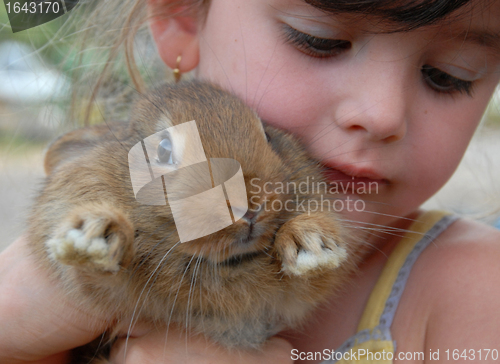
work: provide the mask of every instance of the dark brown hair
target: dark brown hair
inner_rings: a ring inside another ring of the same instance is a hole
[[[462,7],[466,4],[471,2],[471,0],[303,0],[307,3],[326,12],[335,14],[342,13],[348,13],[375,16],[392,23],[396,26],[395,31],[403,31],[415,29],[426,25],[430,25],[441,20]]]

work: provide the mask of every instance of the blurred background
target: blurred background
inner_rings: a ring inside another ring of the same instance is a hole
[[[97,47],[86,46],[85,54],[74,47],[74,37],[79,31],[71,28],[71,24],[65,24],[68,16],[63,16],[48,23],[25,31],[13,34],[10,28],[5,7],[0,4],[0,251],[22,234],[33,198],[43,182],[43,152],[48,142],[64,132],[83,125],[84,111],[87,100],[79,100],[72,105],[77,105],[68,118],[68,106],[74,96],[75,86],[82,87],[83,74],[89,69],[101,66],[106,59]],[[446,209],[499,226],[500,201],[500,88],[496,93],[472,142],[460,166],[452,178],[424,207]],[[137,57],[151,79],[159,79],[154,75],[166,73],[163,64],[156,57],[154,45],[145,37],[137,49]],[[102,112],[111,105],[98,102],[96,108],[91,111],[90,120],[91,124],[102,122]],[[127,82],[124,68],[117,76],[116,82],[122,86]],[[78,18],[78,8],[72,16]]]
[[[43,172],[42,161],[43,149],[47,142],[64,129],[64,103],[68,102],[71,89],[71,79],[65,74],[65,70],[57,67],[61,62],[64,49],[57,48],[55,43],[50,46],[50,40],[61,26],[61,18],[37,28],[13,34],[10,28],[4,4],[0,4],[0,250],[20,235],[23,231],[28,210],[35,192],[43,180]]]
[[[65,132],[83,126],[86,119],[90,124],[100,123],[111,114],[116,120],[126,120],[129,106],[136,92],[129,78],[123,57],[113,63],[112,76],[107,78],[100,94],[95,96],[96,101],[87,116],[87,107],[97,76],[104,67],[110,52],[109,48],[102,46],[119,36],[120,29],[110,24],[105,31],[99,32],[100,38],[82,37],[82,29],[93,26],[92,20],[87,15],[97,3],[92,0],[81,0],[77,7],[69,13],[42,25],[16,33],[12,32],[4,3],[0,4],[0,251],[23,233],[30,206],[44,179],[43,162],[44,151],[49,142]],[[158,57],[153,43],[147,35],[147,29],[141,29],[136,37],[134,56],[139,70],[147,85],[153,85],[164,81],[170,74]]]

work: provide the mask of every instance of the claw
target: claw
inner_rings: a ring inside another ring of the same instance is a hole
[[[340,244],[341,240],[339,236],[338,230],[334,228],[329,216],[317,215],[316,217],[306,216],[307,217],[299,216],[284,224],[277,234],[276,243],[277,248],[282,260],[282,272],[291,275],[303,275],[315,270],[324,269],[334,269],[339,267],[348,257],[347,249]]]
[[[96,271],[115,273],[119,271],[124,259],[125,252],[133,240],[132,229],[124,217],[120,215],[113,215],[108,209],[101,213],[94,206],[94,212],[89,209],[81,209],[71,218],[65,221],[57,233],[46,244],[49,255],[52,260],[67,265],[89,269]]]

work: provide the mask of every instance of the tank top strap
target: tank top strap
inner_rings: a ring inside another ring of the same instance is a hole
[[[372,331],[374,328],[381,329],[390,328],[397,308],[412,267],[420,254],[428,245],[452,223],[458,218],[456,216],[444,211],[426,211],[419,216],[412,224],[401,240],[390,255],[388,260],[370,296],[358,326],[358,332]]]
[[[325,360],[321,364],[373,363],[375,359],[378,364],[393,364],[392,357],[381,355],[385,353],[396,353],[396,343],[393,339],[390,328],[399,302],[412,267],[421,252],[445,230],[458,217],[447,212],[439,211],[428,211],[423,213],[414,221],[390,255],[370,296],[358,326],[357,333],[344,342],[334,353],[329,360]]]

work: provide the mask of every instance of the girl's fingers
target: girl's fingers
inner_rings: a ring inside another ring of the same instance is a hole
[[[0,363],[17,363],[40,360],[84,344],[91,341],[106,329],[106,321],[93,316],[86,312],[68,297],[65,291],[50,277],[48,272],[43,269],[39,268],[35,257],[31,253],[24,237],[14,242],[4,251],[0,255]]]
[[[210,363],[227,364],[288,364],[293,363],[291,356],[292,345],[284,339],[275,337],[270,339],[260,351],[253,350],[249,351],[229,351],[209,341],[201,335],[188,336],[183,332],[172,327],[168,330],[168,337],[166,331],[155,331],[138,338],[121,338],[114,345],[111,356],[111,364],[130,364],[134,363],[149,364],[168,364],[173,363],[178,364],[189,363],[206,364]]]

